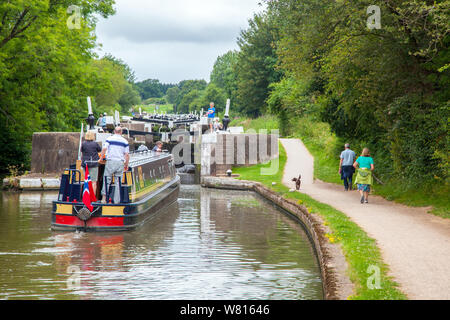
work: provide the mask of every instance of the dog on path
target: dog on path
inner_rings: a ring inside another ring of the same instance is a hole
[[[296,182],[296,190],[300,190],[301,182],[301,173],[298,178],[293,178],[292,181]]]

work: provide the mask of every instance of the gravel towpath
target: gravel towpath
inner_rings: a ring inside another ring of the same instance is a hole
[[[419,299],[432,300],[439,299],[450,300],[450,220],[437,217],[427,213],[427,208],[414,208],[388,201],[378,196],[369,196],[369,204],[361,204],[358,191],[345,192],[343,185],[332,184],[313,179],[314,165],[314,160],[300,139],[280,139],[286,151],[287,159],[282,183],[291,188],[295,188],[295,183],[290,180],[302,174],[302,183],[300,191],[310,196],[316,200],[329,205],[344,213],[362,228],[368,235],[376,240],[384,261],[390,267],[390,274],[399,285],[401,290],[411,299]]]

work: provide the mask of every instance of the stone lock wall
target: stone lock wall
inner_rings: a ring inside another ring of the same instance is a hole
[[[248,166],[267,162],[278,157],[279,150],[278,147],[278,135],[266,134],[215,134],[213,135],[203,135],[201,147],[202,169],[202,176],[212,176],[223,175],[234,166]]]
[[[32,140],[31,168],[31,172],[40,174],[55,173],[59,173],[72,164],[74,164],[78,157],[78,153],[80,133],[72,133],[51,132],[47,133],[34,133]]]
[[[31,169],[31,173],[40,174],[59,174],[71,165],[75,164],[78,156],[80,133],[54,132],[50,132],[46,133],[34,133],[32,139]],[[132,139],[127,139],[130,144],[130,150],[134,150],[134,143]]]

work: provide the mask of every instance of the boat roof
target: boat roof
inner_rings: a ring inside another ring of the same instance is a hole
[[[171,154],[167,152],[156,152],[149,150],[145,151],[137,151],[130,153],[130,157],[129,164],[130,167],[134,167],[142,165],[151,162],[163,159],[170,158],[171,158]]]

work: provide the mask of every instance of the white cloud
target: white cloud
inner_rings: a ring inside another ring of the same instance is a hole
[[[164,0],[116,0],[116,15],[106,19],[100,19],[97,28],[98,42],[102,43],[103,47],[99,54],[109,53],[126,61],[135,72],[139,80],[150,78],[159,79],[163,82],[178,82],[185,79],[202,79],[209,80],[209,75],[216,57],[232,49],[237,49],[236,40],[241,29],[245,29],[248,25],[248,20],[255,13],[263,9],[258,5],[259,0]]]

